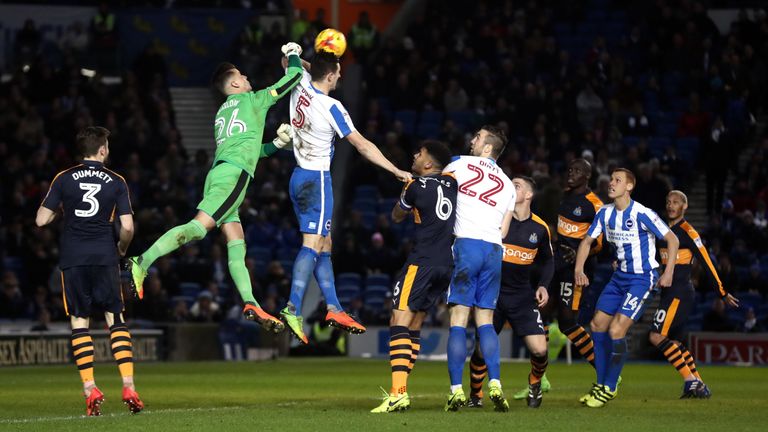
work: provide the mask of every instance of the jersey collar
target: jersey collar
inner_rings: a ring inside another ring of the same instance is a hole
[[[324,93],[318,89],[310,82],[310,87],[318,94],[326,94]]]
[[[99,168],[103,167],[104,164],[102,162],[90,160],[82,160],[82,164],[90,167]]]

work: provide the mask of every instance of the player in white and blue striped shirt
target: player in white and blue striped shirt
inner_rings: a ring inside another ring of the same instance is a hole
[[[625,336],[635,320],[641,318],[645,302],[655,290],[657,284],[663,288],[671,286],[675,264],[674,260],[669,260],[661,277],[658,277],[655,244],[656,238],[664,238],[667,242],[670,256],[676,256],[680,241],[654,211],[631,199],[630,195],[636,184],[635,175],[627,169],[619,168],[612,172],[608,195],[614,201],[599,210],[577,252],[574,277],[576,285],[586,286],[590,283],[584,272],[584,265],[589,253],[592,242],[602,234],[615,247],[617,268],[598,300],[595,314],[591,322],[597,380],[589,394],[582,397],[580,401],[593,408],[601,407],[616,396],[619,377],[628,354]]]

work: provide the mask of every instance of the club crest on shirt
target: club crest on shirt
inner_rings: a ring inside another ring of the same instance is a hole
[[[537,243],[538,239],[537,235],[536,233],[532,233],[530,237],[529,236],[529,241],[534,244]]]
[[[635,222],[633,219],[629,218],[624,222],[624,225],[625,229],[631,229],[634,227],[635,223]]]
[[[573,210],[573,214],[576,216],[581,216],[582,214],[582,209],[579,205],[579,207],[577,207]]]

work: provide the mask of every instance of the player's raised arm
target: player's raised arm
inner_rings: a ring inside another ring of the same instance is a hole
[[[412,175],[408,172],[399,169],[383,155],[377,146],[364,137],[356,130],[347,135],[346,137],[349,141],[358,151],[366,159],[376,165],[388,171],[397,177],[401,181],[406,182],[412,180]]]
[[[300,57],[301,51],[301,47],[294,42],[290,42],[282,47],[282,52],[287,58],[287,67],[285,75],[276,83],[257,93],[261,96],[262,95],[275,102],[290,92],[300,81],[303,75],[303,70]]]

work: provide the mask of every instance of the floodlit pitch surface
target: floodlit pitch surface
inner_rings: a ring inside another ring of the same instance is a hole
[[[85,407],[75,366],[27,367],[0,367],[0,430],[53,431],[124,431],[141,432],[164,431],[354,431],[403,430],[426,431],[575,431],[579,430],[648,431],[764,431],[768,420],[768,367],[750,367],[700,366],[700,372],[714,393],[711,400],[678,400],[683,382],[673,368],[665,364],[626,364],[618,398],[600,410],[582,407],[576,399],[590,388],[595,375],[586,363],[569,366],[559,363],[551,364],[548,374],[554,389],[545,395],[542,407],[537,410],[527,408],[524,401],[511,401],[510,413],[495,413],[486,397],[483,409],[465,408],[456,413],[443,413],[443,406],[448,389],[448,374],[445,362],[418,362],[409,382],[412,407],[406,413],[370,414],[369,410],[381,403],[379,386],[389,389],[389,363],[382,360],[355,360],[344,358],[304,358],[262,362],[148,363],[136,365],[136,386],[146,405],[145,412],[131,416],[120,400],[120,380],[115,364],[97,364],[95,371],[97,383],[106,396],[101,418],[83,418]],[[502,381],[508,398],[526,382],[529,365],[522,363],[502,363]],[[469,379],[465,377],[465,392],[469,391]]]

